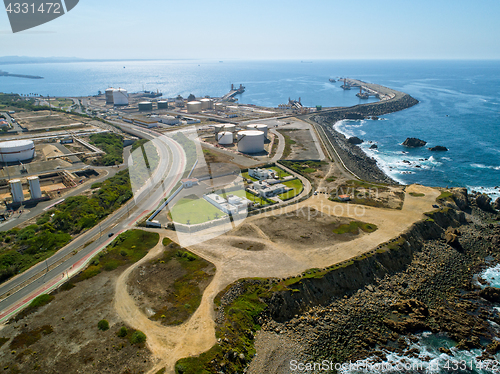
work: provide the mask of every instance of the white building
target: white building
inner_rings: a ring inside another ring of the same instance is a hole
[[[167,125],[176,125],[180,123],[181,123],[180,119],[176,118],[173,116],[161,116],[159,120],[159,122]]]
[[[233,195],[228,195],[228,200],[214,193],[210,194],[204,195],[205,200],[223,212],[229,214],[234,214],[247,209],[252,202],[248,199],[240,197]]]
[[[193,186],[198,185],[198,179],[196,178],[184,178],[186,179],[182,179],[181,181],[184,188],[190,188]]]
[[[259,193],[259,195],[266,198],[273,197],[279,194],[285,193],[293,189],[284,185],[280,183],[272,185],[264,181],[253,182],[253,189]]]
[[[274,178],[276,177],[276,173],[275,171],[270,169],[265,169],[258,168],[254,169],[249,169],[248,172],[249,176],[250,176],[257,179],[262,181],[263,180]]]

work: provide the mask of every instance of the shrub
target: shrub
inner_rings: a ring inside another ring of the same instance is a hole
[[[107,320],[103,319],[98,322],[97,326],[100,330],[105,331],[109,329],[109,322]]]
[[[128,333],[128,329],[124,326],[122,326],[118,332],[118,334],[117,332],[118,337],[126,337]]]
[[[137,329],[132,335],[130,342],[133,344],[139,344],[145,342],[147,337],[146,336],[144,333],[138,330]]]

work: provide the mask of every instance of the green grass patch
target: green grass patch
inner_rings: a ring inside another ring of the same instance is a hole
[[[104,271],[111,271],[121,266],[134,263],[144,257],[150,249],[154,247],[159,242],[159,234],[140,230],[130,230],[121,234],[100,253],[97,257],[92,260],[91,265],[73,279],[70,283],[76,283],[93,277]]]
[[[425,195],[424,193],[420,193],[410,192],[409,195],[415,197],[424,197]]]
[[[450,192],[446,191],[442,191],[441,193],[436,199],[437,202],[442,201],[453,201],[453,194]]]
[[[257,181],[259,180],[255,178],[250,176],[248,172],[244,172],[243,174],[242,172],[242,177],[246,179],[248,179],[253,181]]]
[[[173,290],[165,299],[166,305],[155,313],[150,319],[159,321],[164,325],[176,325],[182,323],[191,317],[200,305],[204,288],[200,289],[200,284],[208,284],[212,276],[205,271],[212,267],[212,264],[198,256],[180,247],[177,243],[172,242],[168,244],[163,256],[154,261],[155,266],[169,266],[173,262],[177,263],[183,269],[182,274],[173,283]]]
[[[293,188],[293,189],[285,193],[277,195],[282,200],[288,200],[298,195],[302,192],[303,188],[303,186],[302,182],[298,179],[297,179],[292,180],[281,183],[288,187]]]
[[[360,221],[352,221],[348,224],[343,224],[338,226],[337,228],[333,229],[333,232],[340,235],[345,234],[358,234],[360,229],[361,230],[367,233],[371,233],[377,230],[378,227],[376,225],[362,222]]]
[[[273,166],[265,169],[269,169],[275,171],[277,176],[281,179],[293,175],[289,173],[282,169],[277,166]]]
[[[226,214],[215,207],[204,199],[200,198],[193,199],[183,198],[175,204],[170,213],[174,221],[183,224],[197,224],[206,222],[226,216]]]
[[[290,136],[286,134],[285,130],[278,130],[279,133],[284,137],[285,141],[285,145],[282,157],[282,159],[286,159],[290,154],[291,153],[292,145],[296,144],[296,143]]]
[[[16,336],[12,341],[8,347],[13,350],[18,349],[23,347],[27,347],[32,345],[42,338],[42,336],[50,334],[53,332],[53,328],[49,325],[45,325],[36,329],[28,331],[23,332]]]
[[[185,172],[183,177],[187,177],[191,169],[196,161],[198,157],[196,147],[194,142],[186,137],[182,132],[176,132],[172,137],[172,139],[179,143],[182,147],[186,155],[186,163]]]
[[[332,182],[336,180],[336,178],[332,176],[331,176],[327,178],[326,179],[327,182]]]

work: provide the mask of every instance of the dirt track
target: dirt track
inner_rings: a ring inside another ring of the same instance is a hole
[[[295,275],[314,267],[322,268],[343,261],[372,249],[378,245],[395,237],[408,228],[415,222],[423,218],[423,213],[431,210],[440,191],[427,187],[413,185],[407,187],[404,204],[401,210],[368,207],[329,201],[325,195],[320,194],[301,203],[266,213],[265,217],[283,214],[303,214],[307,220],[307,212],[312,208],[324,214],[355,219],[377,225],[379,229],[373,233],[360,235],[353,240],[303,249],[294,248],[290,245],[272,242],[258,226],[258,221],[262,220],[263,214],[248,218],[244,222],[255,235],[250,238],[246,237],[246,242],[259,244],[260,250],[247,250],[231,245],[235,242],[241,242],[242,238],[233,231],[188,249],[216,265],[217,272],[212,282],[206,289],[200,306],[193,316],[185,323],[179,326],[165,327],[148,319],[135,304],[126,287],[127,279],[132,270],[146,261],[160,254],[163,249],[161,242],[143,259],[125,271],[118,280],[116,286],[115,307],[120,317],[133,327],[144,332],[148,338],[148,346],[158,361],[150,373],[154,373],[162,367],[167,367],[167,373],[174,373],[175,362],[181,358],[199,354],[207,350],[216,343],[213,304],[213,300],[217,293],[236,280],[247,277],[285,277]],[[424,193],[425,197],[412,197],[409,192]],[[169,232],[169,237],[175,241],[175,232]]]

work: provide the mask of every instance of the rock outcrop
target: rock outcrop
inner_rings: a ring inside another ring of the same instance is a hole
[[[422,147],[426,145],[427,143],[427,142],[417,138],[408,138],[401,144],[404,146],[412,148]]]
[[[368,148],[373,149],[378,149],[378,145],[377,144],[373,144]]]
[[[496,199],[493,205],[494,209],[499,210],[500,210],[500,197]]]
[[[364,142],[363,141],[363,140],[357,137],[350,137],[348,140],[349,143],[354,145],[358,145]]]
[[[446,147],[442,146],[438,146],[440,145],[428,148],[431,151],[448,151],[448,149]]]
[[[476,203],[479,208],[485,211],[489,212],[493,211],[493,208],[491,204],[492,198],[485,194],[478,194],[476,197]]]
[[[455,203],[459,209],[463,211],[469,208],[469,203],[468,192],[466,188],[454,188],[453,190],[452,188],[453,198]]]

